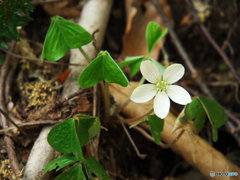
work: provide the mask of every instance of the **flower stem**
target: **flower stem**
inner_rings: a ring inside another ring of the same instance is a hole
[[[139,117],[134,118],[124,119],[126,120],[128,124],[132,124],[131,127],[131,128],[137,125],[141,122],[142,122],[142,119],[147,116],[151,114],[153,112],[153,108],[145,114]]]
[[[104,84],[102,80],[100,83],[101,88],[103,92],[104,99],[105,111],[105,122],[108,122],[109,116],[110,102],[109,87],[109,83],[105,82],[105,87],[104,89]],[[88,62],[91,63],[91,59],[89,57],[81,47],[79,47],[79,49],[80,51]],[[105,92],[104,90],[105,88]]]
[[[89,63],[91,63],[91,60],[84,50],[80,47],[79,48],[80,51],[88,62]]]
[[[105,121],[108,122],[109,116],[110,102],[109,87],[109,83],[105,82]]]
[[[122,105],[121,107],[120,105],[120,107],[116,109],[115,114],[118,114],[127,104],[131,101],[130,96]],[[138,86],[142,85],[145,81],[145,79],[142,75],[141,81],[140,79]]]
[[[105,119],[104,123],[106,123],[108,121],[109,117],[110,102],[109,98],[110,100],[109,93],[109,85],[107,82],[104,86],[104,82],[102,81],[100,82],[100,86],[102,93],[104,102],[105,112]]]
[[[117,115],[118,120],[119,119],[122,126],[125,132],[134,148],[139,158],[140,157],[142,159],[144,159],[146,156],[146,154],[141,154],[139,151],[132,138],[128,131],[123,122],[123,118],[119,115]]]
[[[145,79],[142,75],[141,81],[140,79],[138,86],[142,85],[145,81]]]

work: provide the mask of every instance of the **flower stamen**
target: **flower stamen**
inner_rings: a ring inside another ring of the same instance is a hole
[[[168,85],[166,81],[162,80],[156,84],[156,89],[157,91],[166,92]]]

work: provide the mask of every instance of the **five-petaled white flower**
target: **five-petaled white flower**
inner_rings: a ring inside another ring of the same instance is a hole
[[[191,97],[187,91],[183,88],[177,85],[171,85],[181,79],[184,74],[185,68],[180,64],[176,64],[170,65],[164,72],[162,76],[158,68],[154,63],[149,60],[146,60],[141,63],[140,69],[142,74],[144,78],[152,84],[145,84],[138,87],[134,90],[130,98],[133,102],[142,103],[146,102],[150,100],[155,96],[154,103],[154,111],[156,115],[162,119],[166,117],[169,111],[170,107],[170,103],[169,96],[173,102],[183,105],[185,105],[191,102]]]

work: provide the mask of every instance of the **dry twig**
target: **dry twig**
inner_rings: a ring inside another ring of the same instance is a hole
[[[4,115],[6,119],[14,125],[24,136],[28,138],[32,141],[34,141],[34,139],[30,136],[19,126],[9,117],[7,113],[6,113],[1,109],[0,108],[0,113]],[[6,129],[10,129],[8,128],[7,128],[3,130],[5,131],[3,132],[6,132]]]
[[[239,19],[240,21],[240,16],[238,16],[235,20],[231,26],[231,27],[228,32],[226,40],[224,40],[223,45],[222,43],[221,49],[224,51],[227,45],[229,46],[232,56],[234,52],[232,49],[229,41],[233,32],[237,26],[238,24]]]
[[[139,158],[140,157],[142,159],[144,159],[146,156],[146,154],[141,154],[138,149],[130,135],[128,131],[123,122],[123,118],[119,115],[117,115],[117,117],[119,120],[124,130],[130,141],[136,152]]]
[[[221,48],[215,41],[210,34],[207,29],[200,20],[194,8],[193,8],[191,0],[185,0],[185,1],[191,8],[193,17],[197,20],[198,23],[200,28],[204,34],[205,36],[222,58],[224,63],[225,63],[225,64],[230,70],[238,82],[239,85],[240,83],[240,78],[230,61],[226,54],[225,54]]]
[[[5,95],[6,81],[7,76],[11,63],[11,56],[8,54],[7,53],[5,60],[1,69],[0,90],[0,107],[5,113],[7,112]],[[17,159],[16,154],[14,150],[12,138],[5,134],[4,136],[4,140],[9,158],[9,161],[12,168],[14,174],[16,175],[20,173],[21,171],[21,169],[19,167],[19,163]],[[8,128],[8,124],[7,119],[4,115],[1,115],[2,125],[3,129],[4,129]],[[9,52],[13,52],[14,50],[16,45],[16,41],[13,40],[11,43]]]
[[[0,47],[0,50],[3,51],[8,54],[15,57],[28,60],[30,61],[41,62],[41,59],[28,57],[22,56],[14,53],[7,50],[4,50],[6,49]],[[43,61],[43,63],[52,64],[61,65],[70,66],[68,65],[79,66],[86,66],[86,64],[82,64],[66,63],[57,62],[49,61],[45,61],[47,60]]]
[[[163,144],[165,143],[160,142],[158,145],[163,148],[166,149],[170,148],[172,145],[178,141],[185,131],[186,130],[182,130],[179,134],[172,142],[168,144]],[[134,126],[133,128],[142,134],[144,137],[153,142],[155,142],[154,138],[150,135],[144,130],[140,127],[138,126]]]
[[[31,2],[32,7],[33,6],[41,6],[47,4],[57,3],[66,1],[70,1],[68,0],[52,0],[44,1],[40,0],[36,1],[37,0]]]
[[[69,118],[66,118],[62,120],[61,119],[57,121],[51,120],[45,120],[37,121],[29,122],[18,124],[17,123],[18,127],[36,126],[37,125],[41,126],[46,125],[51,125],[51,124],[55,125],[60,123],[68,119]],[[12,129],[14,129],[14,127],[9,127],[9,128],[1,130],[0,129],[0,134],[1,134]]]

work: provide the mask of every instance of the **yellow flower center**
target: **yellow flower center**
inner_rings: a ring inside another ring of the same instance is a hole
[[[168,83],[166,81],[162,80],[156,84],[156,89],[157,91],[166,92],[166,91],[168,87]]]

